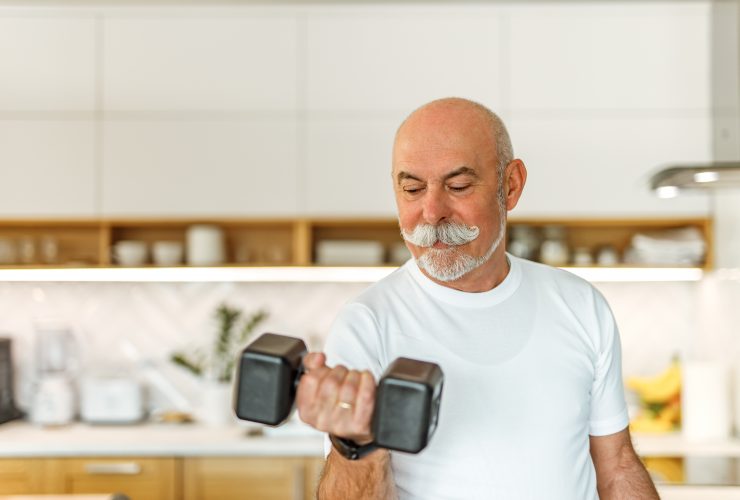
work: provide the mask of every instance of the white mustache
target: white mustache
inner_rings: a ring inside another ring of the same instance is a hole
[[[419,224],[411,231],[401,230],[401,234],[404,239],[417,246],[422,247],[430,247],[438,241],[451,246],[459,246],[470,242],[476,239],[479,235],[480,231],[477,226],[470,226],[453,222],[447,222],[436,225],[426,224]]]

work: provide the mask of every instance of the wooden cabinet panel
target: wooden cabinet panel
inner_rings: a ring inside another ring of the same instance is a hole
[[[44,466],[43,461],[34,459],[0,459],[0,494],[31,494],[43,492],[43,482]]]
[[[302,500],[310,497],[306,495],[304,458],[189,458],[184,460],[183,473],[184,479],[185,500]]]
[[[52,459],[47,460],[47,486],[52,492],[77,494],[88,493],[122,493],[135,500],[175,500],[180,498],[179,487],[180,478],[178,458],[155,458],[117,457],[115,458]]]

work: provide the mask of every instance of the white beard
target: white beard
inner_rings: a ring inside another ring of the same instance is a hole
[[[440,249],[438,248],[428,247],[422,255],[416,259],[417,265],[427,273],[431,277],[439,281],[445,282],[449,282],[457,280],[487,262],[503,241],[505,235],[506,225],[506,219],[502,215],[498,235],[488,250],[483,256],[475,257],[464,253],[456,246]]]

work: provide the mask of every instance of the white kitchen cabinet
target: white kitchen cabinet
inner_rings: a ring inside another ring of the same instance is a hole
[[[704,195],[688,195],[670,199],[660,199],[648,188],[649,178],[657,170],[673,163],[704,162],[711,160],[710,118],[649,118],[635,119],[526,117],[514,113],[508,123],[515,155],[523,160],[528,169],[528,176],[523,195],[512,215],[534,217],[579,216],[595,217],[618,216],[637,217],[654,216],[673,217],[681,215],[702,216],[709,214],[709,198]]]
[[[402,117],[395,119],[314,119],[307,124],[307,147],[305,171],[305,212],[310,215],[342,215],[391,216],[396,213],[391,178],[391,161],[392,145],[395,131]]]
[[[710,31],[711,14],[709,2],[614,3],[610,2],[558,4],[529,3],[510,7],[510,75],[510,107],[517,109],[556,110],[618,110],[622,116],[637,109],[679,112],[683,110],[707,110],[710,106]]]
[[[330,10],[323,14],[309,14],[307,28],[306,65],[307,75],[306,90],[307,108],[312,111],[360,111],[370,114],[392,110],[410,111],[427,101],[446,96],[459,95],[494,105],[500,100],[500,51],[501,32],[496,8],[454,5],[454,9],[426,6],[414,8],[385,5],[373,8]]]
[[[295,17],[274,15],[249,15],[248,11],[230,11],[219,14],[171,9],[169,14],[152,15],[131,13],[125,16],[107,16],[104,26],[103,58],[104,104],[105,110],[144,111],[221,110],[237,111],[252,110],[276,110],[291,111],[296,107],[297,33]]]
[[[170,121],[110,121],[105,123],[102,180],[102,212],[104,216],[203,216],[276,215],[295,214],[298,209],[298,184],[296,168],[296,126],[293,120],[266,119],[255,121],[233,120],[211,121],[188,120]]]
[[[0,212],[0,216],[9,218],[29,216],[50,217],[75,216],[96,217],[96,178],[94,164],[94,124],[89,121],[62,120],[54,121],[0,121]]]
[[[95,103],[95,20],[90,16],[78,18],[65,16],[61,17],[21,16],[10,12],[0,12],[0,111],[91,111]]]

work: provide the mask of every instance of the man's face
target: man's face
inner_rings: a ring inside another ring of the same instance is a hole
[[[420,110],[410,117],[398,133],[393,154],[393,180],[401,230],[410,233],[421,224],[435,225],[455,223],[478,228],[480,234],[471,241],[458,246],[437,242],[430,248],[416,245],[407,240],[407,245],[417,261],[426,253],[443,267],[454,264],[454,260],[466,255],[477,259],[486,256],[501,233],[503,216],[497,197],[498,181],[495,150],[490,135],[490,128],[481,123],[482,117],[463,110],[443,109]]]

